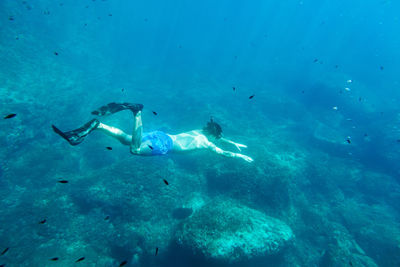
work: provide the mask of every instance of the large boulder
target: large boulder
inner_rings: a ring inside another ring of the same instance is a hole
[[[214,200],[205,205],[184,221],[176,233],[176,242],[185,249],[192,250],[194,254],[201,255],[206,259],[233,262],[250,259],[256,257],[273,255],[280,251],[293,236],[291,228],[281,221],[277,219],[267,216],[261,212],[242,205],[232,201],[223,200],[223,201]]]

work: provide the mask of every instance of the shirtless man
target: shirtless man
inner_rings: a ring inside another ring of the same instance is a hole
[[[248,146],[236,143],[222,137],[222,130],[220,126],[211,119],[202,130],[195,130],[174,135],[168,134],[161,131],[156,131],[143,133],[142,125],[141,112],[143,108],[143,104],[119,103],[110,103],[92,112],[93,115],[102,116],[110,115],[123,110],[131,110],[134,116],[134,127],[132,135],[127,134],[121,130],[117,128],[103,124],[98,119],[93,119],[78,129],[66,132],[63,132],[53,125],[51,126],[55,132],[65,139],[72,145],[79,145],[87,135],[94,130],[99,130],[121,142],[122,144],[130,146],[130,153],[137,155],[161,155],[176,151],[188,151],[196,149],[208,149],[218,154],[228,157],[240,158],[248,162],[252,162],[254,160],[248,156],[238,153],[223,150],[215,145],[213,142],[220,141],[234,145],[240,151]]]

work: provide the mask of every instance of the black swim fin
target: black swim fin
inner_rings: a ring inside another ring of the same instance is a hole
[[[63,132],[56,127],[56,126],[52,125],[53,131],[59,135],[66,140],[73,146],[80,144],[89,133],[95,129],[96,129],[100,122],[97,119],[93,119],[81,127],[77,129],[71,131],[65,132]]]
[[[115,103],[113,102],[101,107],[96,110],[91,112],[91,114],[99,116],[104,116],[113,114],[123,110],[129,109],[130,110],[135,114],[143,109],[143,105],[142,104],[122,103]]]

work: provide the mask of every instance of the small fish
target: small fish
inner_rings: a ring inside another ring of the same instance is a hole
[[[9,247],[8,247],[4,249],[0,255],[4,255],[9,249]]]
[[[54,55],[58,56],[58,52],[54,52]]]
[[[106,216],[104,219],[104,220],[108,220],[110,217],[111,216]]]
[[[40,224],[45,224],[46,223],[46,219],[43,219],[43,220],[38,223]]]
[[[349,261],[350,266],[353,266],[352,261]]]
[[[54,257],[54,258],[49,259],[52,261],[56,261],[60,258],[57,257]]]
[[[147,146],[152,150],[153,150],[153,147],[150,145]]]
[[[108,150],[112,150],[112,147],[109,146],[105,148]]]
[[[69,182],[66,180],[61,180],[57,182],[61,183],[65,184]]]
[[[254,94],[250,96],[249,95],[249,99],[251,99],[256,95]]]
[[[347,90],[345,91],[351,91],[351,89],[347,87],[343,89]]]
[[[347,141],[347,143],[349,143],[350,145],[351,141],[349,138],[345,141]]]
[[[336,70],[339,66],[337,65],[335,65]]]
[[[0,267],[5,267],[5,264],[1,264]]]
[[[336,110],[338,110],[338,108],[339,107],[335,106],[331,109]]]
[[[384,70],[384,67],[382,66],[380,66],[380,70]]]
[[[362,98],[360,96],[358,100],[359,100],[360,103],[362,100]]]
[[[164,179],[163,180],[166,185],[169,185],[168,181]]]
[[[158,247],[156,247],[155,256],[157,256],[158,252],[159,248],[158,250]]]
[[[316,59],[314,59],[313,63],[314,61],[314,63],[318,62],[318,61],[317,57]]]
[[[153,111],[151,112],[155,115],[157,115],[157,112]]]
[[[125,89],[123,88],[121,90],[123,93]]]
[[[304,92],[306,91],[302,90],[302,94],[306,93]]]
[[[364,137],[367,137],[369,135],[366,133],[364,133]]]
[[[121,262],[119,266],[119,267],[123,266],[127,264],[127,263],[126,259],[125,261]]]
[[[345,82],[349,83],[352,83],[352,80],[350,79]]]
[[[399,143],[400,143],[400,139],[395,140]]]
[[[11,113],[13,114],[9,114],[4,117],[4,119],[8,119],[13,118],[18,114]]]
[[[107,15],[111,17],[113,15],[111,13]]]
[[[12,21],[14,20],[14,17],[13,16],[9,16],[9,20]]]
[[[87,23],[85,23],[84,26],[87,26]]]
[[[237,89],[234,87],[232,87],[233,91],[235,91]]]
[[[86,257],[82,257],[77,260],[74,262],[79,262],[84,260],[85,258]]]

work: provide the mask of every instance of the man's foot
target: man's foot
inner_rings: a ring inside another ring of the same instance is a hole
[[[134,115],[143,109],[143,105],[142,104],[122,103],[115,103],[113,102],[101,107],[100,108],[96,110],[91,112],[91,114],[99,116],[104,116],[113,114],[120,111],[128,109],[132,111]]]
[[[100,122],[96,119],[93,119],[81,127],[77,129],[71,131],[65,132],[63,132],[53,125],[52,126],[53,129],[55,133],[56,133],[66,140],[72,145],[74,146],[79,144],[83,141],[85,136],[86,136],[92,131],[97,128]]]

